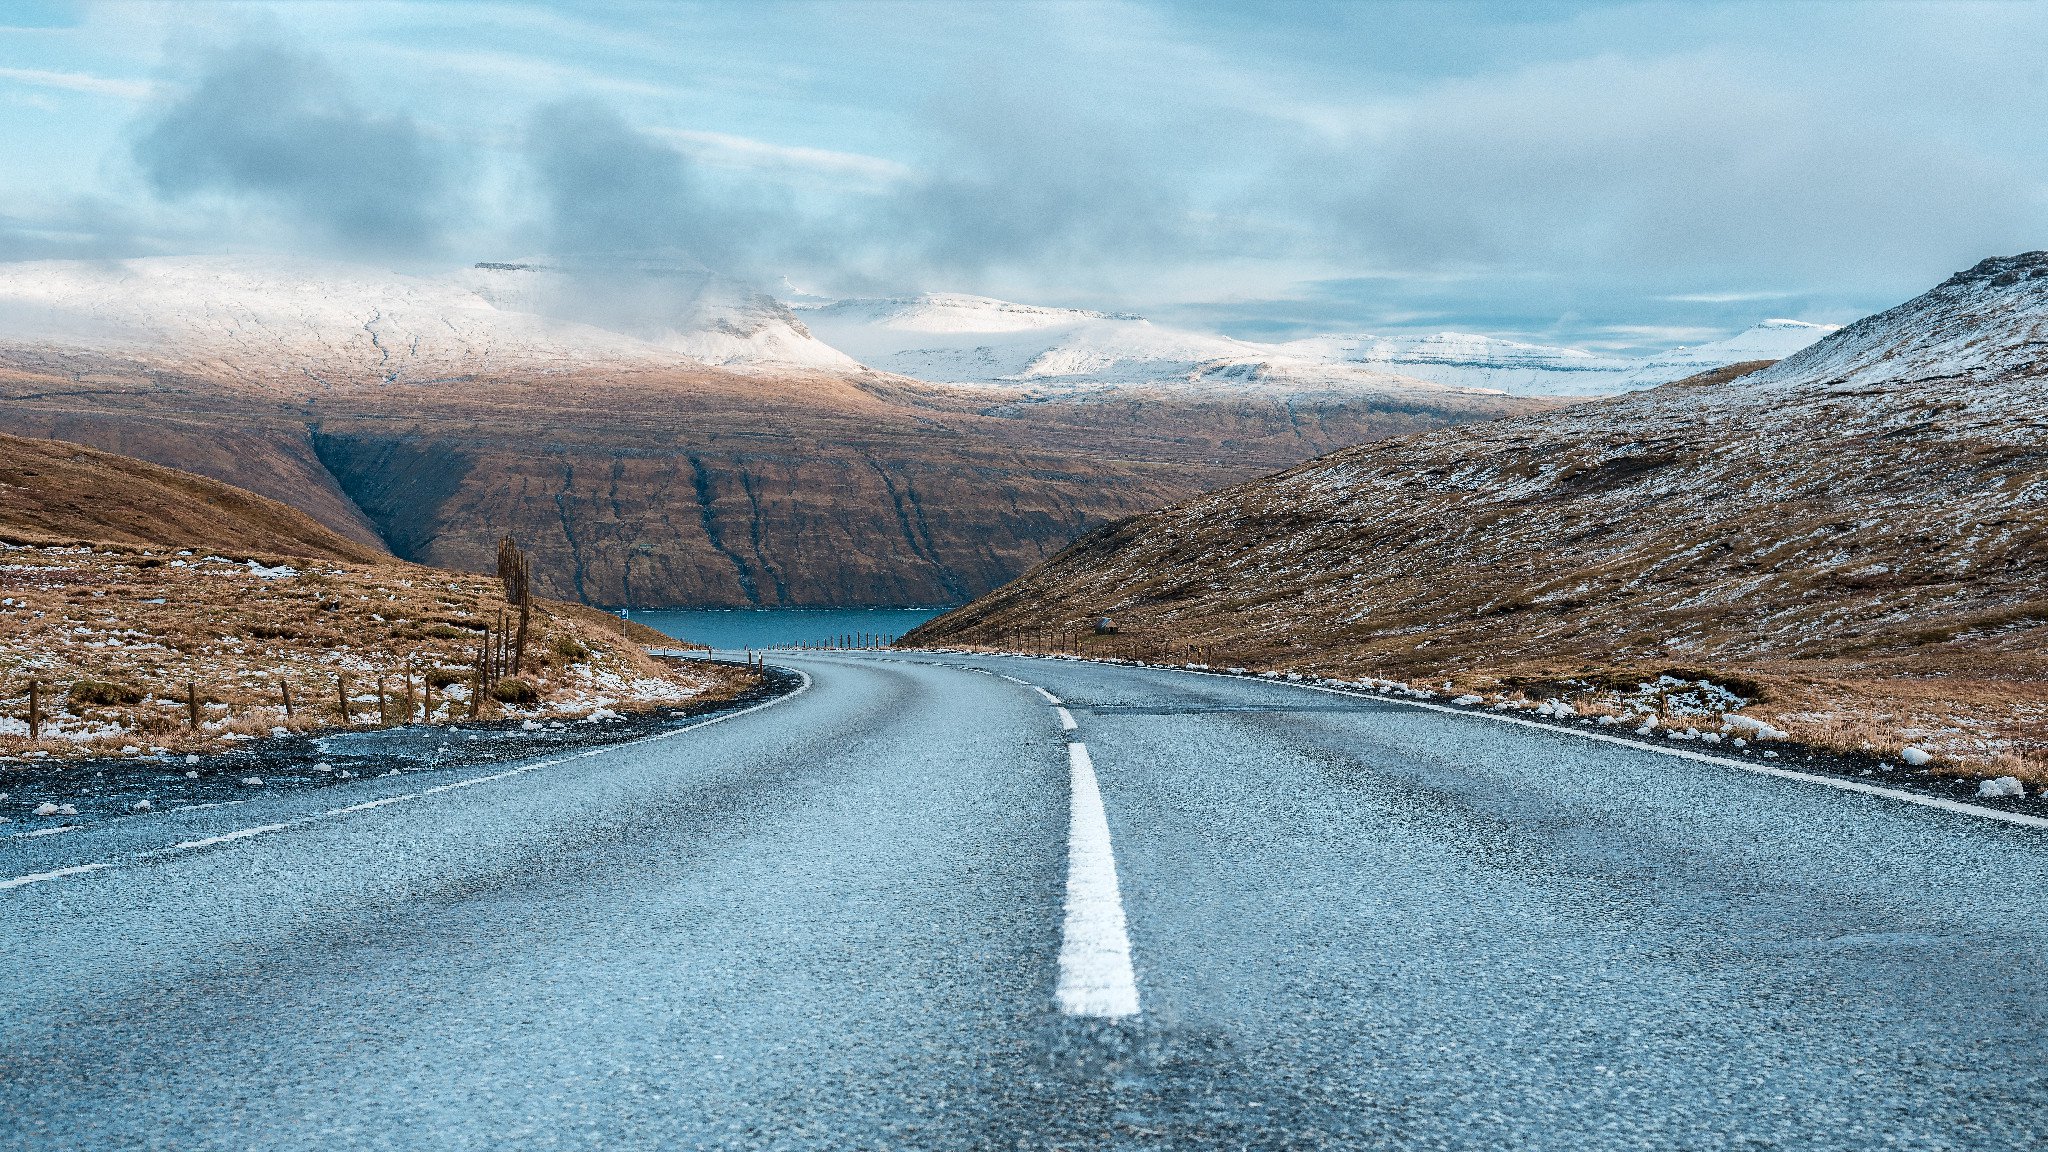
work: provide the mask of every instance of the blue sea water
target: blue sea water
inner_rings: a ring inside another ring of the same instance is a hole
[[[885,644],[945,609],[876,608],[872,609],[829,609],[631,610],[630,618],[674,637],[720,649],[765,648],[806,643],[815,645],[846,642],[843,637],[872,637]]]

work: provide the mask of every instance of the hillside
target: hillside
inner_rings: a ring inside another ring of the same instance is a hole
[[[266,734],[335,726],[341,722],[339,696],[346,689],[353,724],[469,718],[477,648],[515,614],[497,579],[436,570],[382,556],[320,527],[303,513],[216,481],[68,444],[0,436],[0,761],[215,750]],[[566,719],[678,703],[733,687],[734,675],[707,666],[681,670],[646,656],[637,627],[581,605],[537,602],[522,667],[476,705],[487,718]],[[39,685],[39,728],[30,733],[30,683]]]
[[[200,473],[289,503],[361,545],[430,565],[489,571],[501,534],[528,540],[546,594],[608,606],[958,603],[1000,584],[1095,525],[1353,443],[1520,411],[1542,402],[1422,385],[1221,388],[1197,396],[1143,386],[1048,395],[1019,386],[961,389],[850,367],[779,305],[676,290],[646,315],[609,318],[635,331],[601,328],[569,315],[599,307],[570,278],[527,267],[484,267],[458,278],[403,277],[347,266],[273,264],[241,259],[0,266],[0,311],[28,342],[0,349],[0,432],[67,440]],[[804,342],[808,368],[776,350]]]
[[[999,642],[1111,615],[1123,633],[1094,642],[1095,650],[1357,676],[1386,674],[1488,694],[1626,694],[1664,674],[1743,686],[1795,737],[1881,751],[1919,740],[1959,763],[2041,776],[2048,731],[2043,643],[2048,637],[2048,252],[1985,261],[1919,298],[1850,326],[1775,365],[1729,381],[1725,371],[1606,401],[1361,446],[1101,529],[1002,590],[915,632],[907,643]]]
[[[204,477],[60,441],[31,439],[0,434],[0,538],[14,544],[81,542],[162,547],[167,540],[195,550],[375,563],[389,558],[379,550],[337,534],[295,508]]]

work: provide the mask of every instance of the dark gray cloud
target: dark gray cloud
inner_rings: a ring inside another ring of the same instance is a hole
[[[649,335],[697,325],[705,312],[760,290],[763,253],[781,248],[799,227],[794,215],[770,185],[713,178],[674,146],[631,125],[613,107],[591,98],[544,104],[530,116],[525,136],[525,159],[538,191],[543,241],[555,270],[543,308],[553,313]]]
[[[556,255],[591,262],[695,262],[730,273],[746,273],[771,224],[772,206],[710,185],[689,158],[657,138],[634,128],[613,108],[597,100],[577,99],[544,105],[531,116],[526,137],[526,155],[540,189],[548,248]]]
[[[170,199],[213,193],[258,203],[342,246],[380,251],[413,251],[434,246],[453,207],[454,169],[448,150],[405,114],[379,115],[355,104],[344,81],[317,55],[275,43],[247,42],[204,54],[195,83],[145,126],[134,152],[153,190]]]

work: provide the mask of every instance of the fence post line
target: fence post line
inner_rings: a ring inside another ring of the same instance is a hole
[[[291,698],[289,682],[285,681],[280,684],[281,693],[284,712],[287,720],[293,718],[293,706]]]
[[[38,679],[31,678],[29,685],[28,724],[30,740],[40,740],[41,715],[40,684]]]
[[[188,681],[187,703],[188,719],[188,727],[195,731],[199,728],[200,721],[200,707],[196,687],[196,681]]]
[[[344,674],[337,672],[336,679],[337,702],[341,726],[346,726],[352,723]]]

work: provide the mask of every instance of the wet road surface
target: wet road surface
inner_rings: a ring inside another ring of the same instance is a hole
[[[455,767],[0,842],[0,1146],[24,1148],[2036,1148],[2048,1141],[2048,833],[1532,729],[1281,684],[1063,661],[875,653],[774,658],[809,675],[809,689],[761,709],[633,744],[502,765]]]

